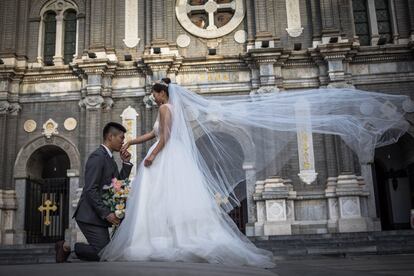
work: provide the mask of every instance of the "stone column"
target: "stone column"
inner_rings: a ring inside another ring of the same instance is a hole
[[[7,123],[8,115],[7,117],[8,109],[10,104],[6,101],[1,101],[0,104],[0,129],[3,131],[0,131],[0,179],[5,179],[6,163],[8,162],[5,158],[7,145],[6,144],[6,131],[7,127]],[[0,186],[1,190],[2,186]]]
[[[331,233],[336,233],[338,230],[338,222],[339,214],[338,199],[336,194],[337,182],[337,178],[335,177],[328,177],[327,182],[327,187],[325,190],[325,195],[327,199],[328,207],[328,220],[327,224],[328,232]]]
[[[69,226],[67,230],[66,228],[65,235],[65,240],[69,242],[71,246],[72,249],[74,245],[78,240],[77,238],[79,235],[80,230],[77,226],[76,221],[72,218],[79,199],[78,195],[79,185],[79,171],[75,170],[68,170],[67,172],[67,176],[70,180],[69,185],[69,221]]]
[[[320,5],[314,0],[315,1],[310,1],[311,8],[312,22],[312,33],[313,47],[315,47],[320,44],[322,43],[322,32],[321,24],[322,26],[321,17]]]
[[[362,217],[360,198],[362,196],[364,196],[364,192],[362,191],[356,176],[352,174],[342,174],[338,176],[338,178],[336,191],[337,197],[338,195],[339,207],[338,232],[364,232],[368,231],[368,225],[366,219]]]
[[[369,22],[371,37],[371,45],[377,45],[377,43],[379,39],[379,35],[377,19],[375,5],[375,0],[367,0],[368,8],[368,12]]]
[[[410,27],[410,38],[413,43],[414,39],[414,1],[407,1],[408,3],[409,10],[408,15],[409,13]]]
[[[83,53],[86,47],[85,36],[85,25],[86,27],[85,18],[86,18],[85,14],[77,14],[77,30],[76,34],[77,38],[77,45],[76,54],[75,52],[76,57],[74,58],[79,58]]]
[[[63,24],[64,18],[63,13],[64,12],[60,11],[59,12],[56,16],[56,37],[55,52],[55,56],[53,57],[53,61],[55,66],[61,66],[64,64],[63,57]]]
[[[256,210],[254,226],[254,232],[252,236],[264,236],[264,227],[266,212],[265,206],[265,202],[263,199],[262,195],[264,188],[264,184],[265,182],[260,180],[256,182],[255,188],[255,192],[253,195],[253,200],[255,201],[256,205],[255,211]],[[250,231],[246,230],[246,234],[248,237],[251,234]]]
[[[253,164],[243,164],[243,168],[245,172],[246,178],[246,187],[247,209],[247,214],[246,235],[249,236],[254,236],[255,231],[254,226],[254,224],[256,220],[256,205],[254,201],[254,195],[256,188],[255,183],[256,185],[256,172],[255,168]]]
[[[340,33],[339,9],[338,4],[338,0],[320,0],[320,5],[322,24],[322,43],[327,44],[331,37],[339,37]]]
[[[392,32],[393,38],[393,42],[394,44],[398,44],[399,40],[399,36],[398,25],[396,16],[395,1],[396,0],[388,0],[389,8],[389,12],[391,19],[390,17]]]
[[[16,178],[15,180],[16,202],[17,206],[16,211],[16,217],[14,229],[15,229],[15,235],[13,240],[13,244],[24,244],[26,243],[25,220],[25,212],[26,184],[26,179],[24,178]]]
[[[16,195],[15,190],[0,190],[0,244],[7,245],[13,244],[14,240],[15,233],[13,228],[14,226],[14,220],[16,216],[15,214],[16,208]]]
[[[160,42],[166,42],[166,37],[164,33],[165,25],[164,27],[165,17],[165,11],[164,0],[153,0],[152,13],[152,44],[157,44]]]
[[[90,43],[89,48],[94,51],[99,52],[105,52],[105,21],[106,17],[105,10],[106,12],[105,5],[105,0],[90,0],[90,6],[92,7],[90,11]]]
[[[267,33],[269,32],[267,24],[267,18],[266,14],[267,6],[267,1],[263,0],[261,1],[253,1],[254,3],[255,16],[256,28],[256,33],[258,34],[263,33]]]
[[[287,210],[287,200],[289,197],[289,189],[284,183],[283,179],[276,177],[265,180],[264,189],[262,193],[262,197],[265,201],[265,212],[266,216],[263,228],[264,236],[277,235],[292,235],[292,221],[288,221]]]
[[[366,199],[367,211],[367,215],[371,220],[372,224],[370,225],[369,226],[369,230],[372,231],[381,231],[381,223],[377,215],[376,206],[375,194],[373,176],[372,168],[372,164],[370,163],[366,163],[368,164],[362,164],[361,167],[361,175],[363,178],[365,185],[366,193],[368,194]]]

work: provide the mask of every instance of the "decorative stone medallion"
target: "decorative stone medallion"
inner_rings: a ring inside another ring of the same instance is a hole
[[[37,126],[37,125],[35,121],[30,119],[30,120],[25,121],[24,126],[24,130],[29,133],[30,133],[36,130]]]
[[[189,36],[185,34],[182,34],[178,36],[176,40],[178,46],[182,48],[185,48],[189,46],[191,40]]]
[[[247,40],[247,32],[243,30],[241,30],[237,31],[234,35],[234,38],[236,42],[240,44],[244,44]]]
[[[70,131],[74,130],[77,126],[77,122],[76,119],[71,117],[72,118],[67,118],[64,122],[64,126],[66,130]]]
[[[176,0],[176,16],[182,27],[192,34],[198,37],[210,39],[224,36],[235,30],[237,26],[241,23],[245,15],[245,10],[243,4],[244,0],[210,0],[206,1],[202,0]]]
[[[58,129],[58,125],[54,120],[50,119],[44,123],[43,126],[43,130],[42,134],[46,136],[47,138],[51,138],[52,135],[54,135],[58,134],[57,127]]]

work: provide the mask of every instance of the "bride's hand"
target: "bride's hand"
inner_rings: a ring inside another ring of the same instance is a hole
[[[151,166],[155,158],[155,156],[151,155],[149,157],[144,160],[144,166],[147,167]]]
[[[124,152],[128,150],[128,149],[131,145],[129,141],[125,143],[124,144],[121,149],[121,152]]]

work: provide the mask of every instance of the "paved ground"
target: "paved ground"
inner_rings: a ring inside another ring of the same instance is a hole
[[[78,263],[56,264],[18,265],[12,265],[0,266],[0,276],[42,276],[46,275],[55,276],[81,276],[85,275],[90,276],[104,276],[108,275],[112,276],[116,275],[123,276],[139,276],[144,275],[157,276],[161,275],[176,276],[188,276],[192,275],[201,276],[243,275],[266,276],[311,276],[315,275],[322,276],[324,275],[335,276],[349,275],[353,276],[388,275],[403,276],[414,275],[414,255],[372,255],[368,256],[359,256],[343,258],[339,257],[287,260],[278,260],[276,269],[267,270],[245,267],[233,267],[217,265],[203,264],[175,263],[143,262],[115,263]]]
[[[355,256],[343,258],[337,257],[310,259],[286,260],[281,260],[277,261],[278,267],[272,270],[280,276],[320,276],[324,275],[335,276],[343,276],[347,275],[356,276],[377,276],[381,275],[410,276],[414,276],[414,255],[368,255],[364,256]]]

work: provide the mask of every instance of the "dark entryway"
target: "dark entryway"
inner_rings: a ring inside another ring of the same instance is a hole
[[[240,201],[240,206],[236,206],[229,214],[241,232],[245,234],[245,228],[247,221],[247,210],[246,187],[246,182],[242,181],[236,186],[234,191],[236,196]],[[237,171],[239,175],[244,173],[242,163],[244,159],[243,152],[242,148],[237,140],[233,137],[225,133],[214,133],[215,138],[219,140],[222,146],[225,147],[228,145],[234,149],[239,153],[239,156],[237,164],[232,164],[233,168]],[[215,165],[213,160],[214,158],[214,153],[211,144],[206,136],[203,136],[197,140],[197,146],[205,160],[209,168],[213,169]]]
[[[399,142],[376,150],[374,168],[374,183],[376,203],[377,215],[381,221],[382,230],[410,229],[410,213],[414,206],[414,161],[413,157],[414,149],[414,138],[407,134],[400,138]]]
[[[28,162],[27,168],[28,176],[26,183],[25,232],[26,230],[26,243],[50,243],[64,238],[65,231],[68,227],[69,221],[69,179],[66,174],[67,171],[70,167],[70,162],[66,153],[60,148],[56,146],[44,146],[33,153]]]

